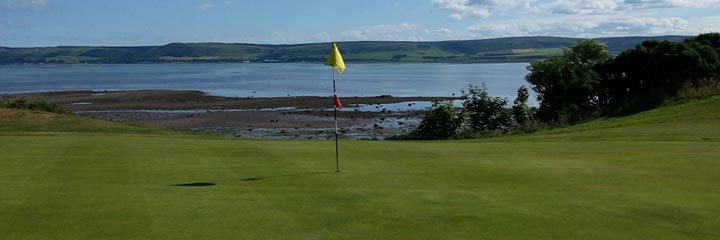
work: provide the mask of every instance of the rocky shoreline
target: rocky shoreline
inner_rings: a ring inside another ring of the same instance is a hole
[[[291,139],[330,139],[334,137],[334,116],[332,98],[303,96],[298,97],[248,98],[223,97],[208,95],[200,91],[156,90],[142,91],[75,91],[1,94],[0,98],[24,98],[30,101],[41,99],[57,103],[67,110],[77,114],[110,121],[126,122],[144,126],[250,138]],[[340,137],[346,139],[380,139],[410,131],[417,127],[427,107],[438,97],[404,97],[378,96],[376,97],[353,97],[341,98],[344,108],[337,113]],[[457,100],[457,98],[442,98],[448,100]]]

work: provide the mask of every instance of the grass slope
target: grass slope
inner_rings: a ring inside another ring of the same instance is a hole
[[[0,232],[4,239],[716,239],[720,237],[720,150],[719,97],[660,109],[624,118],[610,119],[531,135],[487,140],[432,142],[344,141],[340,143],[342,173],[334,173],[334,143],[330,141],[283,141],[228,139],[149,130],[68,116],[0,110]],[[209,182],[216,185],[188,187],[172,185],[202,185]],[[47,126],[60,120],[67,124]]]
[[[610,118],[564,128],[542,131],[532,135],[523,135],[502,139],[510,140],[575,141],[720,141],[720,96],[709,99],[656,109],[626,117]]]

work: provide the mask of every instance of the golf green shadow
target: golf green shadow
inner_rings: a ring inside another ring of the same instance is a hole
[[[256,181],[268,179],[277,178],[292,177],[305,176],[314,175],[325,174],[336,173],[334,172],[312,172],[310,173],[288,174],[284,175],[265,176],[263,177],[253,177],[240,179],[240,181]]]
[[[337,173],[333,171],[334,172],[319,172],[305,173],[293,174],[279,175],[259,177],[254,177],[239,179],[241,181],[258,181],[267,179],[278,178],[291,177],[306,176],[313,175],[326,174]],[[234,182],[239,180],[225,180],[226,181],[204,182],[187,183],[181,184],[173,184],[168,186],[175,187],[202,187],[213,186],[217,183],[228,182]]]
[[[198,183],[194,183],[176,184],[170,185],[168,186],[179,187],[200,187],[213,186],[217,184],[205,182],[196,182]]]

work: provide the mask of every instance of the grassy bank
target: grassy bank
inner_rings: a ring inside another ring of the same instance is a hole
[[[720,160],[720,98],[714,98],[647,112],[623,118],[609,119],[530,135],[485,140],[432,142],[344,141],[340,143],[342,173],[334,173],[334,143],[330,141],[281,141],[230,139],[167,132],[70,116],[12,110],[0,110],[0,231],[4,239],[715,239],[720,237]]]

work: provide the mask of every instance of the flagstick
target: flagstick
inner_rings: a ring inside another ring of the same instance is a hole
[[[337,106],[334,102],[334,110],[335,130],[335,137],[336,157],[336,172],[340,172],[339,165],[339,161],[338,140],[338,131],[337,110]],[[336,93],[336,87],[335,72],[335,68],[332,68],[333,76],[333,101],[335,101]]]

